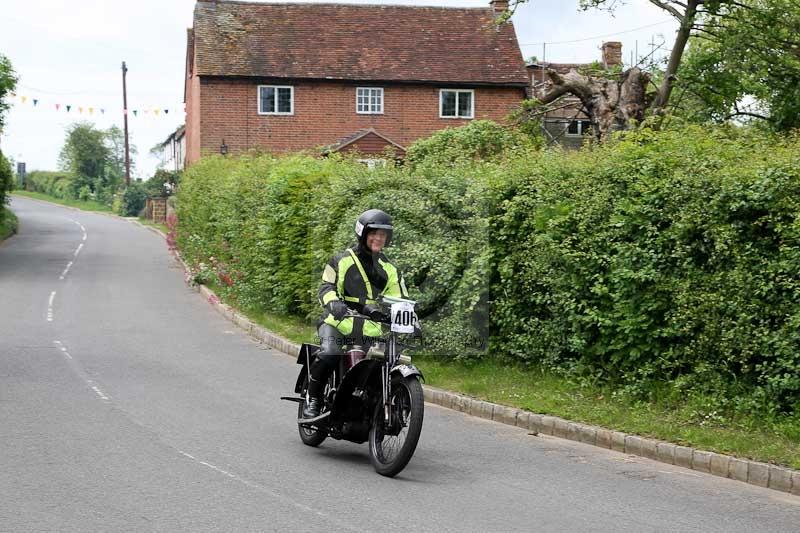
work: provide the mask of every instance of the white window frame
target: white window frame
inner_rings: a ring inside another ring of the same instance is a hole
[[[473,119],[475,114],[475,89],[448,89],[440,89],[439,94],[439,118],[448,119]],[[457,115],[443,115],[443,98],[445,92],[453,92],[457,93],[455,110]],[[459,116],[458,113],[459,106],[458,105],[458,93],[470,93],[471,96],[470,101],[471,104],[469,116]]]
[[[566,122],[565,127],[564,134],[568,137],[581,137],[585,135],[591,127],[590,119],[573,119]],[[572,122],[576,122],[578,126],[578,133],[569,133],[569,127]],[[586,130],[584,130],[584,123],[588,122]]]
[[[356,87],[356,114],[383,114],[384,106],[384,89],[381,87]],[[375,111],[371,110],[365,111],[359,111],[359,91],[368,91],[368,109],[371,108],[371,103],[372,91],[378,91],[380,96],[380,105],[379,110]]]
[[[294,115],[294,86],[267,85],[257,85],[257,110],[259,115]],[[275,107],[276,111],[270,112],[262,111],[261,106],[261,92],[262,88],[271,88],[275,89],[275,100],[276,98]],[[283,112],[277,111],[278,107],[278,89],[290,89],[290,112]]]

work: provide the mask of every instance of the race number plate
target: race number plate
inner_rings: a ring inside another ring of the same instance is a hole
[[[391,331],[399,333],[413,333],[418,319],[414,309],[414,305],[409,302],[398,302],[391,305]]]

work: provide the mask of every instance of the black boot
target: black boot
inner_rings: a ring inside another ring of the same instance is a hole
[[[313,376],[309,376],[309,380],[308,395],[309,399],[305,404],[303,410],[303,418],[316,418],[320,413],[322,406],[322,395],[323,391],[322,382],[316,379]]]
[[[320,413],[322,401],[319,398],[313,397],[304,405],[303,412],[303,418],[308,419],[312,419],[317,417]]]

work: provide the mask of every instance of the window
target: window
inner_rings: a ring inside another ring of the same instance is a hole
[[[288,115],[293,114],[293,87],[289,86],[258,86],[259,98],[259,114],[284,114]]]
[[[474,112],[474,90],[460,90],[442,89],[440,92],[440,118],[464,118],[469,119],[473,118]]]
[[[591,121],[587,120],[573,120],[568,123],[566,135],[571,136],[581,136],[590,132],[591,126]]]
[[[360,114],[383,114],[383,88],[370,88],[358,87],[356,94],[356,111]]]

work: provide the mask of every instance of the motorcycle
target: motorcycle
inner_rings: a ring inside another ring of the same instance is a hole
[[[419,324],[414,309],[415,301],[398,298],[384,297],[381,304],[392,311],[379,321],[386,335],[366,352],[362,346],[348,345],[343,348],[344,353],[325,386],[321,414],[313,419],[304,419],[302,415],[304,406],[308,400],[308,371],[321,347],[311,344],[302,344],[296,363],[302,366],[295,385],[296,396],[280,398],[298,403],[298,428],[301,441],[308,446],[317,447],[328,437],[360,443],[368,440],[371,464],[379,474],[392,478],[405,468],[414,453],[421,433],[424,414],[424,402],[422,385],[423,375],[411,362],[410,357],[401,354],[401,339],[419,332]],[[355,319],[372,320],[367,316],[353,312],[348,315]]]

